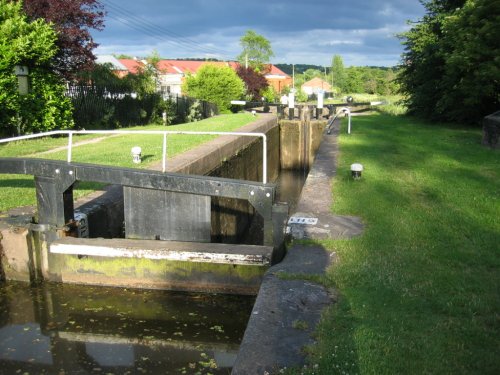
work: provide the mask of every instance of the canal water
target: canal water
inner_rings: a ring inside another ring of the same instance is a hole
[[[281,170],[278,178],[276,182],[277,188],[277,192],[276,197],[277,201],[287,202],[289,206],[289,215],[295,213],[302,189],[308,174],[308,170],[304,169],[302,170]]]
[[[229,374],[237,353],[255,298],[243,296],[177,293],[163,291],[81,286],[46,283],[35,288],[23,283],[9,282],[0,288],[0,374],[214,374]]]
[[[0,374],[160,374],[230,374],[256,297],[244,296],[182,293],[154,290],[145,290],[72,285],[68,284],[46,283],[39,286],[30,286],[26,283],[9,282],[0,285]],[[303,171],[282,171],[277,182],[277,201],[288,202],[292,214],[298,201],[307,173]]]

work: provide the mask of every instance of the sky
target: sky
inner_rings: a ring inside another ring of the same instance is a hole
[[[240,39],[247,30],[253,30],[270,41],[274,55],[271,59],[271,63],[306,64],[330,66],[334,55],[341,55],[345,66],[394,66],[399,63],[403,47],[395,35],[409,29],[408,20],[417,21],[426,13],[418,0],[253,0],[249,1],[233,0],[100,0],[107,12],[104,30],[91,32],[98,45],[95,54],[123,54],[140,57],[145,57],[156,51],[164,58],[216,58],[222,60],[234,60],[241,52]]]

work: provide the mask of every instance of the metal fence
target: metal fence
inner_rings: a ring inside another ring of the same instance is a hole
[[[66,95],[71,98],[74,110],[73,117],[76,129],[113,129],[164,121],[164,111],[169,118],[168,123],[182,122],[196,120],[213,116],[219,112],[214,104],[183,96],[173,96],[166,99],[159,93],[140,95],[124,87],[117,86],[75,85],[68,85]]]
[[[255,137],[262,138],[262,162],[263,184],[267,184],[267,137],[265,133],[231,132],[203,131],[175,131],[135,130],[93,130],[71,131],[59,130],[61,131],[53,131],[9,138],[0,139],[0,144],[23,140],[24,140],[53,136],[68,135],[67,158],[67,162],[72,163],[73,135],[84,134],[101,134],[124,135],[129,135],[133,136],[138,134],[161,135],[163,140],[162,143],[162,171],[166,173],[167,151],[167,136],[172,134],[183,135],[213,135],[224,136],[229,135],[241,137]]]

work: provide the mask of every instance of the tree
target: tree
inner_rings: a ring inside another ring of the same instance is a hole
[[[323,80],[323,73],[321,70],[317,69],[311,69],[311,68],[304,71],[303,76],[304,80],[307,81],[317,77],[318,78],[322,78]]]
[[[189,96],[214,103],[218,106],[220,112],[227,112],[231,106],[230,101],[240,99],[244,94],[245,89],[244,84],[233,69],[227,66],[218,66],[208,63],[199,68],[196,74],[187,76],[181,90]]]
[[[259,71],[263,70],[265,64],[269,63],[270,59],[274,54],[271,47],[271,43],[263,36],[258,34],[252,30],[247,30],[246,34],[240,38],[240,44],[243,49],[242,53],[236,58],[240,63],[246,67],[248,66]]]
[[[425,3],[427,14],[407,32],[401,35],[405,49],[402,59],[401,72],[398,80],[403,94],[407,96],[407,105],[410,112],[427,118],[448,121],[479,123],[482,118],[500,107],[499,93],[500,89],[500,64],[498,58],[500,51],[498,40],[500,33],[500,2],[488,0],[432,0]]]
[[[20,3],[6,0],[0,0],[0,133],[8,135],[50,130],[56,128],[64,128],[72,126],[71,104],[68,98],[64,96],[65,87],[58,76],[53,73],[50,68],[50,62],[57,52],[55,44],[57,37],[56,33],[51,26],[41,19],[29,22],[23,13]],[[18,91],[18,83],[14,70],[16,65],[28,66],[30,90],[27,95],[21,95]]]
[[[352,66],[346,69],[346,79],[344,87],[344,92],[349,93],[364,93],[363,77],[362,68],[358,67],[352,67]]]
[[[247,95],[253,100],[260,100],[262,91],[266,89],[270,85],[264,76],[264,75],[250,67],[246,68],[240,65],[236,72],[245,84]]]
[[[343,93],[346,88],[346,73],[345,71],[342,57],[339,55],[335,55],[332,59],[332,65],[331,69],[332,79],[332,86],[338,87]]]
[[[90,33],[90,29],[102,30],[104,26],[104,9],[99,0],[23,0],[25,12],[32,21],[41,18],[49,22],[53,23],[58,35],[56,44],[59,50],[53,59],[52,64],[53,69],[59,74],[66,78],[73,78],[77,72],[88,69],[93,66],[95,59],[93,49],[98,46],[94,41]]]
[[[139,68],[137,74],[129,74],[123,78],[124,81],[130,84],[131,88],[138,94],[139,98],[152,94],[156,92],[158,88],[160,79],[159,74],[158,68],[158,64],[161,59],[159,54],[155,49],[146,59],[147,64],[143,68]]]

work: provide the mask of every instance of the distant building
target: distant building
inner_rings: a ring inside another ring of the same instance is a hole
[[[270,64],[268,67],[268,72],[264,74],[265,77],[270,85],[280,94],[284,88],[292,85],[292,78],[274,65]]]
[[[210,64],[220,66],[228,66],[235,70],[237,70],[241,63],[232,61],[226,62],[199,61],[185,60],[160,60],[157,66],[160,73],[160,83],[162,92],[169,94],[175,94],[180,95],[182,92],[181,88],[185,77],[188,74],[196,74],[199,68],[205,64]],[[272,87],[279,93],[286,87],[292,85],[292,78],[273,65],[271,63],[267,68],[264,76]]]
[[[321,90],[325,92],[331,92],[332,90],[331,85],[326,81],[320,78],[316,77],[306,82],[301,86],[301,90],[308,95],[319,94],[317,93]]]
[[[236,70],[239,64],[235,62],[222,62],[204,61],[182,60],[160,60],[157,65],[157,68],[159,72],[160,88],[161,92],[165,95],[182,95],[182,85],[186,76],[189,74],[196,74],[200,67],[206,64],[209,64],[219,66],[228,66]]]
[[[135,74],[139,73],[140,72],[146,67],[147,63],[145,60],[131,59],[119,59],[119,60],[127,69],[128,73]]]
[[[182,85],[187,74],[195,74],[202,65],[207,64],[211,64],[219,66],[228,66],[235,70],[240,66],[240,62],[228,61],[230,62],[213,61],[175,60],[162,59],[158,62],[157,67],[159,75],[159,85],[158,89],[166,96],[175,95],[182,95]],[[128,74],[136,74],[148,64],[145,60],[131,59],[116,59],[114,56],[107,55],[98,57],[97,63],[111,62],[115,70],[115,72],[119,77],[123,77]],[[292,82],[292,78],[274,65],[269,64],[264,75],[270,85],[279,93],[286,87],[291,86]]]
[[[128,68],[120,61],[115,57],[112,55],[99,55],[97,56],[96,57],[96,63],[99,64],[103,65],[105,64],[110,65],[112,69],[118,77],[122,78],[122,77],[126,76],[129,72]]]

